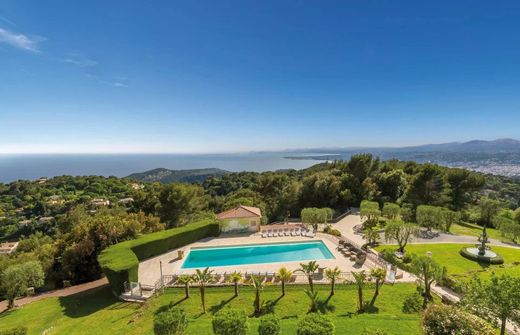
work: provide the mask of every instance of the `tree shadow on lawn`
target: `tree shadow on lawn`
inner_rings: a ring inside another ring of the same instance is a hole
[[[172,308],[180,304],[189,298],[185,297],[187,296],[183,296],[182,298],[174,302],[172,301],[167,304],[163,305],[156,310],[154,311],[154,315],[167,311]]]
[[[226,300],[220,300],[222,301],[218,304],[210,307],[209,310],[211,314],[214,314],[221,310],[224,307],[229,303],[236,298],[234,295],[233,296],[229,298]]]
[[[58,301],[62,307],[64,315],[73,318],[77,318],[89,315],[104,309],[113,309],[113,310],[131,307],[131,304],[119,301],[112,293],[109,286],[105,286],[100,288],[97,288],[65,297],[59,297]]]
[[[277,304],[283,297],[281,294],[279,297],[274,300],[268,300],[263,302],[263,307],[262,305],[260,316],[263,315],[267,314],[274,313],[275,308]]]

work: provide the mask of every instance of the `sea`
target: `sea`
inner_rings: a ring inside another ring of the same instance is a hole
[[[43,177],[49,177],[65,175],[95,175],[124,177],[133,173],[142,172],[156,168],[164,168],[176,170],[207,168],[218,168],[232,172],[249,171],[260,172],[284,169],[303,169],[322,162],[311,158],[307,159],[289,159],[292,153],[286,152],[264,152],[258,153],[217,154],[0,154],[0,182],[6,183],[21,179],[28,180],[33,180]]]

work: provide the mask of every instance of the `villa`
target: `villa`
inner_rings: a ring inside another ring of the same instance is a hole
[[[21,227],[26,226],[32,224],[32,220],[28,219],[23,220],[19,221],[19,226]]]
[[[196,269],[211,268],[216,278],[215,285],[226,285],[230,274],[235,271],[241,272],[247,278],[252,274],[259,274],[268,281],[276,281],[275,274],[282,266],[293,272],[298,270],[303,262],[317,261],[319,267],[314,279],[325,284],[327,280],[323,273],[326,268],[338,268],[341,272],[341,281],[352,281],[352,272],[367,271],[374,267],[387,266],[375,262],[374,258],[353,241],[323,233],[310,230],[301,222],[261,225],[262,212],[259,208],[241,205],[218,214],[217,216],[222,234],[220,236],[206,237],[140,262],[138,269],[138,283],[131,283],[125,290],[124,296],[133,295],[135,285],[152,288],[156,287],[158,282],[168,285],[176,286],[176,279],[182,274],[193,274]],[[295,272],[290,283],[307,283],[306,276],[299,272]]]
[[[234,208],[217,214],[217,219],[219,220],[221,227],[221,231],[224,233],[254,233],[260,231],[261,221],[262,216],[260,208],[240,205],[240,206]]]
[[[131,197],[127,197],[129,198],[125,198],[118,200],[119,205],[120,204],[124,204],[123,205],[129,204],[134,202],[134,199]]]
[[[4,243],[0,243],[0,254],[11,254],[16,251],[17,245],[18,247],[18,242],[8,242]]]
[[[96,198],[91,201],[91,204],[94,206],[108,206],[110,205],[110,201],[106,199]]]

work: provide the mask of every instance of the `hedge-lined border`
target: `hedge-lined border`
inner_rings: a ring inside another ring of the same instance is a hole
[[[136,239],[123,242],[113,245],[102,251],[98,257],[98,261],[112,288],[114,294],[119,295],[122,293],[125,282],[138,282],[138,273],[139,261],[162,254],[209,236],[217,236],[219,233],[219,224],[213,220],[205,220],[198,222],[189,224],[185,226],[140,236]]]
[[[503,257],[497,254],[497,256],[495,257],[491,257],[481,256],[473,254],[468,251],[466,246],[459,251],[460,255],[467,259],[478,262],[483,263],[496,265],[505,263]]]

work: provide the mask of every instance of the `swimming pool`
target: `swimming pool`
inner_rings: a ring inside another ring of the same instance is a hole
[[[331,259],[335,258],[325,244],[321,241],[312,241],[310,242],[300,242],[276,243],[218,247],[196,248],[191,249],[181,268],[186,269],[225,266],[251,264],[303,261]]]

